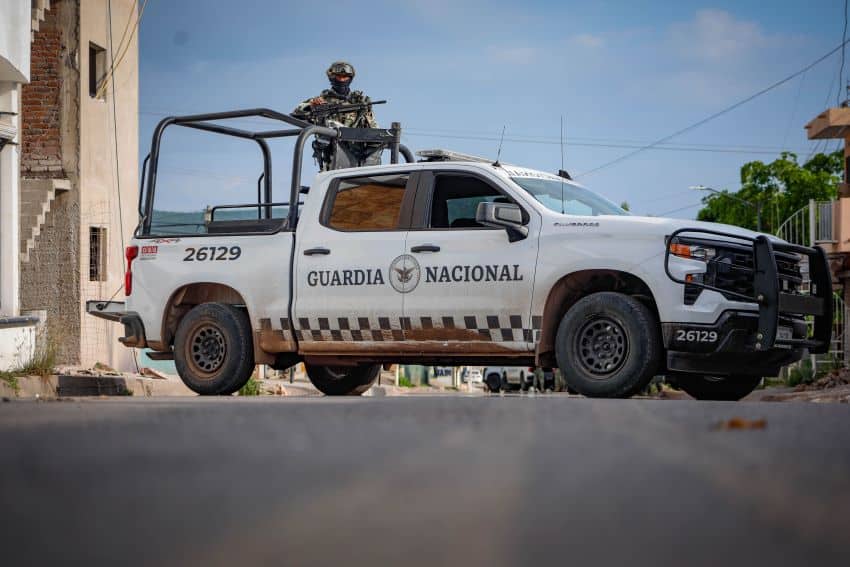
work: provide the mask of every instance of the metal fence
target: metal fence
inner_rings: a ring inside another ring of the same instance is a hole
[[[777,231],[777,236],[791,243],[804,246],[812,246],[818,243],[835,242],[833,215],[834,201],[819,201],[811,200],[808,205],[798,210],[782,223]]]
[[[834,201],[820,201],[810,200],[809,204],[797,211],[782,223],[777,231],[777,236],[791,243],[804,246],[810,246],[835,242],[834,209]],[[812,355],[810,359],[813,373],[817,373],[819,367],[841,365],[846,364],[848,358],[845,353],[845,342],[850,324],[846,306],[840,293],[833,293],[833,332],[829,352],[821,355]],[[810,285],[808,259],[804,258],[800,266],[803,282],[800,290],[809,291]],[[814,321],[808,321],[811,326]]]

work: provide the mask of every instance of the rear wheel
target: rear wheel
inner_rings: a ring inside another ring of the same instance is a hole
[[[177,328],[174,347],[175,366],[183,382],[193,391],[202,395],[229,395],[240,389],[249,379],[254,369],[253,345],[249,318],[245,311],[229,305],[217,303],[205,303],[195,307],[184,316]]]
[[[630,397],[645,387],[657,370],[662,350],[659,326],[654,315],[647,306],[631,296],[612,292],[599,292],[581,299],[568,310],[560,323],[556,337],[556,353],[559,366],[568,388],[586,396],[595,397]]]
[[[761,376],[745,376],[737,375],[722,377],[683,374],[676,377],[676,381],[679,387],[692,397],[698,400],[708,400],[737,401],[743,398],[753,391],[760,384]]]
[[[309,379],[318,390],[327,396],[358,396],[364,393],[376,380],[381,370],[381,365],[364,365],[339,367],[308,365],[306,371]]]

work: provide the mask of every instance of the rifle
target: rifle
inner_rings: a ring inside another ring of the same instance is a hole
[[[364,103],[345,104],[339,103],[328,103],[312,106],[305,110],[305,115],[315,121],[323,120],[333,115],[344,114],[350,112],[357,112],[369,109],[372,105],[385,104],[387,100],[381,100]]]

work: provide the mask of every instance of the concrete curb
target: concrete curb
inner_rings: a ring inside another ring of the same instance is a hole
[[[46,377],[28,376],[17,378],[17,390],[4,382],[0,382],[0,396],[11,398],[47,398],[101,396],[138,396],[142,397],[165,396],[197,396],[180,381],[167,379],[158,379],[139,376],[105,376],[60,374]]]

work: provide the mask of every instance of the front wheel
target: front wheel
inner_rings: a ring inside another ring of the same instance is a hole
[[[762,377],[756,376],[745,376],[735,375],[723,377],[683,374],[676,377],[676,381],[679,387],[692,397],[699,400],[737,401],[745,397],[759,385]]]
[[[657,371],[662,351],[662,346],[658,323],[654,314],[648,307],[633,297],[613,292],[598,292],[581,299],[570,308],[561,320],[556,337],[556,355],[559,367],[568,387],[586,396],[611,398],[632,396],[646,386]]]
[[[319,391],[328,396],[358,396],[364,393],[376,380],[381,370],[381,365],[364,365],[339,367],[310,365],[306,364],[306,372],[311,382]]]
[[[192,308],[181,320],[176,331],[174,347],[175,366],[183,382],[193,391],[202,395],[229,395],[239,390],[249,379],[254,369],[253,345],[249,318],[246,312],[231,305],[216,303],[204,303]]]

